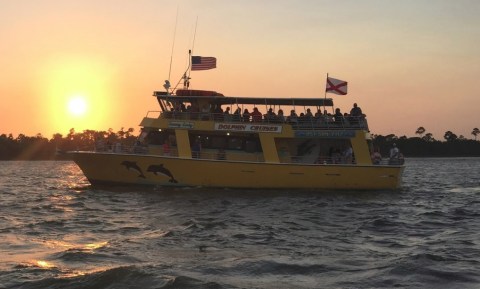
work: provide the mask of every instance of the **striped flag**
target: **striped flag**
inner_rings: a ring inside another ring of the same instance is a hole
[[[336,79],[329,77],[327,77],[326,92],[328,92],[340,95],[346,95],[347,93],[347,84],[349,84],[345,81]]]
[[[192,62],[191,70],[207,70],[211,69],[216,68],[216,58],[214,57],[208,57],[196,56],[192,56],[191,60]]]

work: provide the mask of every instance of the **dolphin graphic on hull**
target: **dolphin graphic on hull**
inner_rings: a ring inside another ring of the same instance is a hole
[[[126,167],[126,169],[134,172],[138,173],[138,177],[145,178],[146,178],[141,169],[136,163],[137,162],[126,161],[124,161],[120,164]]]
[[[161,164],[159,165],[151,165],[147,168],[147,172],[151,172],[156,175],[163,175],[170,178],[169,182],[174,183],[178,183],[177,179],[176,181],[175,179],[170,171]]]

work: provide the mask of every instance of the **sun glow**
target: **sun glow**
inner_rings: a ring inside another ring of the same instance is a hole
[[[41,73],[43,81],[42,85],[45,89],[44,95],[48,95],[48,101],[46,101],[44,106],[49,117],[49,122],[50,130],[63,134],[74,128],[77,133],[87,129],[100,130],[104,130],[108,129],[108,121],[111,116],[114,106],[111,102],[110,96],[117,94],[114,88],[118,85],[112,82],[113,76],[113,68],[100,59],[93,57],[69,55],[70,56],[59,56],[46,62],[43,67]]]
[[[68,102],[68,109],[69,113],[75,116],[84,116],[87,111],[87,103],[84,97],[82,96],[73,96]]]

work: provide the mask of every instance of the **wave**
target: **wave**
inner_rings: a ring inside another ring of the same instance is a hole
[[[66,288],[73,289],[109,289],[113,288],[118,289],[136,288],[149,289],[163,289],[206,289],[235,288],[231,286],[223,286],[214,282],[207,282],[185,276],[177,276],[163,275],[159,273],[157,268],[139,268],[132,266],[124,266],[108,269],[103,271],[70,277],[64,277],[46,278],[41,280],[29,281],[7,287],[9,289],[62,289]]]

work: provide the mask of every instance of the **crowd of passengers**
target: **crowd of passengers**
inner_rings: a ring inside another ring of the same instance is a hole
[[[283,110],[280,108],[276,114],[271,107],[264,115],[256,106],[251,113],[247,108],[242,111],[239,106],[232,114],[229,106],[224,111],[220,105],[206,106],[200,109],[194,105],[190,105],[186,106],[182,103],[171,109],[172,110],[164,115],[168,118],[181,118],[209,120],[232,122],[253,122],[257,123],[261,122],[274,123],[309,124],[325,124],[348,125],[358,125],[362,123],[366,116],[355,102],[349,113],[342,113],[340,108],[336,108],[334,114],[329,113],[325,109],[322,114],[320,108],[314,115],[308,107],[306,112],[299,115],[292,109],[289,115],[285,115]]]

